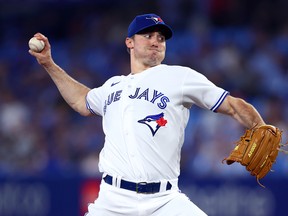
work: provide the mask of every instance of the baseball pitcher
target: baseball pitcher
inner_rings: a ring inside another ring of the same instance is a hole
[[[99,195],[96,201],[89,205],[87,216],[115,216],[119,215],[132,216],[202,216],[207,215],[198,207],[183,193],[178,189],[178,177],[180,173],[180,154],[184,139],[184,131],[189,118],[189,111],[195,105],[207,110],[228,115],[232,117],[247,128],[256,128],[267,125],[253,106],[242,99],[231,96],[228,91],[218,87],[197,71],[187,67],[163,64],[166,50],[166,43],[173,35],[172,29],[157,14],[145,14],[136,16],[129,26],[125,42],[130,58],[131,71],[126,71],[128,75],[116,76],[109,79],[101,86],[90,89],[74,79],[53,61],[50,44],[47,37],[38,32],[33,36],[45,43],[45,47],[41,52],[29,51],[46,70],[58,88],[60,93],[69,105],[83,116],[97,115],[102,117],[105,136],[105,142],[100,154],[99,169],[103,174]],[[273,128],[269,128],[271,134],[275,132]],[[267,163],[262,159],[262,167]],[[235,162],[228,158],[229,164]],[[255,153],[250,151],[251,156]]]

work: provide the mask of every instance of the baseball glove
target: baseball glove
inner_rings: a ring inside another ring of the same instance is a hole
[[[281,143],[282,132],[278,128],[271,125],[265,125],[256,127],[246,130],[245,134],[242,136],[238,142],[236,142],[236,147],[232,151],[228,157],[223,160],[229,165],[235,162],[239,162],[241,165],[245,166],[252,176],[256,176],[257,181],[263,188],[264,186],[258,181],[261,179],[270,171],[272,166],[275,162],[279,151],[282,145]]]

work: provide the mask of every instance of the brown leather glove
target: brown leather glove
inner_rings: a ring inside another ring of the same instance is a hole
[[[257,181],[263,188],[264,186],[258,181],[262,178],[265,177],[270,170],[272,166],[275,162],[279,151],[281,146],[281,142],[282,132],[277,127],[270,125],[265,125],[248,129],[238,142],[236,143],[236,147],[232,151],[228,157],[223,160],[229,165],[235,162],[239,162],[241,165],[245,166],[252,176],[256,176]]]

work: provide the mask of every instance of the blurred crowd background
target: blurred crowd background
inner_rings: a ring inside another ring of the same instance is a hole
[[[104,139],[100,117],[84,118],[67,106],[48,75],[28,52],[28,41],[37,32],[41,32],[50,39],[54,61],[75,78],[92,88],[99,86],[112,75],[129,74],[129,57],[124,44],[128,25],[136,15],[146,13],[156,13],[174,29],[174,37],[167,42],[167,51],[165,63],[188,66],[202,73],[217,85],[229,91],[231,95],[241,97],[254,105],[268,124],[273,124],[283,130],[283,142],[287,142],[288,120],[288,1],[282,0],[160,0],[149,1],[131,0],[122,1],[110,0],[81,1],[77,0],[27,0],[19,1],[0,1],[0,177],[11,176],[81,176],[96,177],[100,175],[97,165],[99,152],[103,145]],[[245,129],[232,119],[193,106],[186,132],[186,140],[183,147],[181,164],[183,173],[198,177],[218,176],[225,178],[232,176],[248,178],[249,174],[238,165],[226,166],[221,161],[234,148],[234,144]],[[273,177],[288,176],[288,160],[281,152],[274,169]]]

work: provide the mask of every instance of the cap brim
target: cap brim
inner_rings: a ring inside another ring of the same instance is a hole
[[[149,26],[145,26],[145,27],[141,29],[137,32],[134,34],[139,34],[147,32],[154,31],[156,29],[157,29],[164,35],[166,40],[170,39],[172,37],[173,33],[172,29],[168,26],[169,25],[158,23],[160,24],[154,24]]]

